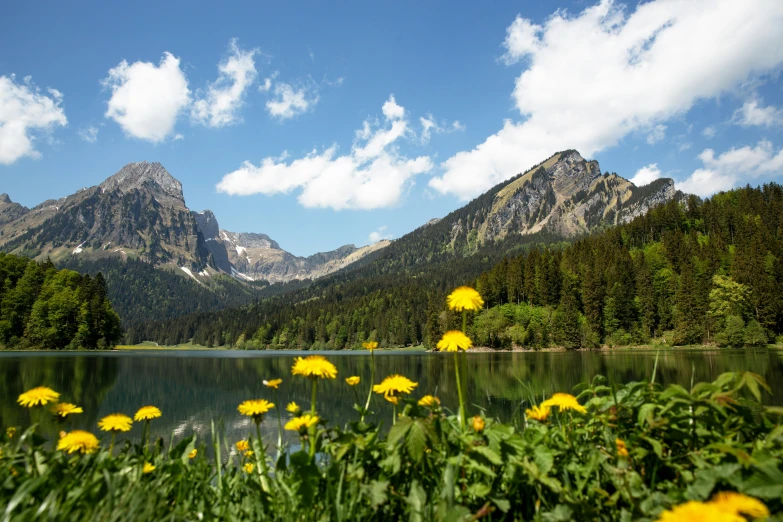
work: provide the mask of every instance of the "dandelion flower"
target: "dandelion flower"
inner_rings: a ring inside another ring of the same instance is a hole
[[[374,341],[369,341],[371,342],[366,342],[362,343],[363,348],[364,348],[372,352],[378,347],[378,343]]]
[[[126,432],[130,431],[133,422],[131,418],[126,415],[120,413],[116,413],[103,417],[98,423],[98,427],[103,431],[120,432]]]
[[[484,302],[479,293],[473,288],[465,286],[462,286],[455,289],[447,298],[447,302],[449,309],[458,311],[467,310],[479,310],[483,307]]]
[[[138,421],[148,421],[162,416],[162,413],[160,409],[154,406],[142,406],[136,413],[133,420]]]
[[[485,422],[483,418],[477,415],[473,417],[472,422],[472,426],[474,430],[478,433],[484,432],[483,431],[485,427]]]
[[[264,379],[263,384],[269,388],[278,389],[279,385],[283,382],[282,379],[274,379],[269,381],[265,380]]]
[[[471,339],[462,332],[457,330],[453,330],[445,333],[440,341],[436,345],[439,351],[457,352],[459,349],[468,350],[472,345]]]
[[[550,406],[542,404],[541,406],[534,406],[530,409],[526,409],[525,414],[528,418],[536,420],[540,422],[546,421],[551,411]]]
[[[254,452],[252,450],[248,450],[244,452],[244,454],[246,457],[250,457],[254,455]]]
[[[713,504],[694,501],[690,501],[683,504],[676,506],[670,510],[663,511],[656,522],[745,522],[744,518],[735,514],[723,512],[718,506]]]
[[[352,376],[345,379],[346,383],[351,386],[355,386],[359,384],[360,382],[360,377],[358,376]]]
[[[47,387],[39,386],[23,393],[19,395],[18,400],[19,404],[28,408],[39,405],[44,405],[50,402],[56,402],[59,398],[60,394]]]
[[[191,459],[195,458],[197,455],[198,451],[197,449],[193,449],[190,453],[189,451],[188,457]]]
[[[17,430],[15,427],[9,427],[6,429],[6,433],[8,437],[9,438],[13,438]]]
[[[53,414],[60,417],[64,419],[69,415],[83,413],[83,409],[82,408],[70,403],[59,403],[52,406],[50,410]]]
[[[373,386],[373,391],[379,394],[383,394],[385,399],[396,404],[397,400],[389,400],[392,399],[397,399],[400,393],[409,394],[418,384],[403,376],[395,374],[387,377],[379,384]]]
[[[95,452],[99,447],[99,441],[92,433],[81,430],[74,430],[59,439],[57,446],[57,449],[71,454],[78,451],[84,454],[89,454]]]
[[[297,417],[290,420],[285,424],[285,430],[298,432],[301,434],[305,433],[309,428],[315,425],[319,422],[319,417],[307,414]]]
[[[254,464],[252,463],[246,463],[243,467],[244,471],[247,473],[252,473],[254,469]]]
[[[627,447],[625,443],[622,439],[617,438],[615,442],[618,456],[624,458],[628,457],[629,453]]]
[[[274,404],[264,399],[256,399],[252,400],[247,400],[243,402],[237,407],[240,414],[253,418],[255,422],[259,422],[263,419],[263,415],[273,408]]]
[[[324,357],[319,355],[311,355],[305,358],[297,357],[292,368],[292,374],[312,378],[323,378],[334,379],[337,374],[337,370],[335,366]]]
[[[237,442],[236,441],[235,447],[236,445],[237,450],[241,452],[245,452],[249,450],[249,444],[248,440],[241,440]]]
[[[724,491],[716,494],[709,502],[709,504],[716,505],[723,513],[731,513],[737,515],[745,515],[754,518],[767,518],[770,514],[769,509],[758,499],[735,492]]]
[[[156,466],[148,462],[145,462],[143,468],[143,473],[146,474],[150,473],[156,469]]]
[[[572,395],[564,393],[554,393],[551,398],[543,402],[541,406],[550,406],[548,407],[557,406],[561,411],[568,410],[573,410],[582,413],[586,413],[587,409],[580,405],[576,398]]]
[[[286,407],[287,411],[296,415],[300,413],[301,409],[296,403],[292,401]]]
[[[418,406],[429,407],[435,407],[440,405],[440,401],[437,397],[430,395],[426,395],[418,401]]]

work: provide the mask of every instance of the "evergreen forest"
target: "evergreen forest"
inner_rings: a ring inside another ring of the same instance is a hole
[[[56,268],[51,261],[40,263],[24,258],[0,252],[0,346],[18,349],[103,349],[112,347],[122,338],[122,332],[119,316],[114,310],[107,296],[106,282],[102,274],[98,273],[93,277],[70,270]]]

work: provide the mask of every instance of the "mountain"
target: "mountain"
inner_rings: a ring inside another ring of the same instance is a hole
[[[587,161],[575,150],[559,152],[531,169],[497,186],[441,219],[433,219],[378,251],[366,255],[346,268],[301,287],[252,305],[142,325],[128,332],[130,341],[152,340],[170,344],[189,341],[210,346],[228,343],[239,347],[257,349],[265,347],[284,348],[337,349],[360,346],[361,341],[375,339],[387,346],[403,346],[431,340],[434,331],[450,321],[449,327],[459,327],[458,318],[442,314],[445,295],[456,286],[473,283],[479,276],[507,257],[537,247],[556,247],[568,245],[575,238],[631,220],[667,202],[678,206],[685,195],[675,190],[671,179],[660,179],[642,188],[613,173],[601,173],[597,161]],[[260,248],[276,248],[268,238],[258,238]]]
[[[7,194],[0,195],[0,250],[39,259],[50,257],[53,261],[63,263],[71,261],[73,257],[92,260],[113,257],[123,260],[130,257],[144,261],[156,267],[168,266],[202,285],[222,272],[244,282],[265,281],[273,283],[318,278],[338,270],[387,245],[385,241],[361,248],[351,245],[305,258],[292,255],[264,234],[238,234],[220,229],[216,218],[211,211],[193,212],[186,205],[181,184],[159,163],[138,162],[129,164],[97,186],[83,189],[74,194],[58,200],[49,200],[31,209],[12,202]]]

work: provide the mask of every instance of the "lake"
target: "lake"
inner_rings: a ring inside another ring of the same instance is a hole
[[[157,405],[164,415],[151,423],[155,436],[199,434],[200,438],[209,437],[212,421],[223,422],[230,441],[246,437],[254,428],[249,420],[238,415],[237,406],[243,399],[268,398],[283,408],[292,400],[309,410],[311,388],[306,379],[289,374],[293,358],[307,353],[294,352],[208,351],[143,351],[133,352],[63,353],[29,352],[0,352],[0,425],[27,427],[32,421],[41,422],[47,434],[79,427],[97,433],[97,421],[105,415],[119,411],[131,416],[141,405]],[[571,391],[575,385],[591,380],[595,375],[605,375],[611,384],[651,378],[656,354],[651,351],[597,351],[593,352],[497,353],[468,353],[463,356],[469,415],[483,408],[490,416],[508,420],[530,405],[530,398]],[[765,402],[783,406],[783,350],[661,350],[655,380],[664,384],[677,383],[689,388],[692,378],[697,382],[713,379],[723,372],[748,370],[760,374],[773,388],[772,395],[765,394]],[[457,408],[452,354],[396,352],[376,352],[376,382],[396,372],[420,383],[412,396],[439,395],[445,407]],[[344,378],[357,374],[364,380],[357,388],[362,404],[366,398],[371,358],[367,352],[321,352],[338,367],[338,379],[319,383],[318,409],[321,416],[341,424],[356,419],[354,389],[345,384]],[[61,400],[83,406],[84,412],[58,427],[50,416],[17,406],[16,399],[24,390],[41,385],[47,385],[62,393]],[[262,426],[268,441],[276,441],[277,432],[276,416],[270,415]],[[262,383],[263,379],[283,378],[278,401]],[[391,405],[376,399],[378,419],[390,423]],[[142,424],[137,423],[129,436],[140,437]]]

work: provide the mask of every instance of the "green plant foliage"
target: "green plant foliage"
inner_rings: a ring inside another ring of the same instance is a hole
[[[263,454],[270,472],[262,482],[257,455],[244,455],[215,431],[208,446],[191,437],[166,443],[161,438],[149,448],[121,440],[110,455],[105,439],[98,453],[83,455],[58,451],[36,433],[36,426],[2,437],[0,463],[0,503],[7,521],[78,520],[475,520],[479,518],[516,520],[653,521],[664,511],[687,501],[706,501],[719,491],[736,491],[763,501],[772,514],[771,520],[783,520],[783,428],[780,424],[781,408],[765,407],[759,402],[768,388],[759,375],[748,372],[721,374],[713,383],[697,383],[689,390],[675,384],[666,388],[643,381],[609,389],[601,376],[575,391],[587,413],[554,409],[545,420],[522,419],[511,425],[486,418],[482,430],[460,429],[457,419],[438,407],[420,408],[414,399],[405,399],[400,417],[390,431],[356,420],[342,427],[320,421],[314,440],[302,434],[301,443],[286,448],[281,458],[273,459],[273,448]],[[316,444],[316,459],[311,459],[306,446]],[[155,467],[144,474],[145,462]]]
[[[16,348],[71,349],[101,349],[113,347],[122,336],[119,317],[113,309],[107,295],[106,282],[100,272],[94,278],[69,270],[59,270],[49,261],[40,263],[8,254],[0,253],[0,346]]]

